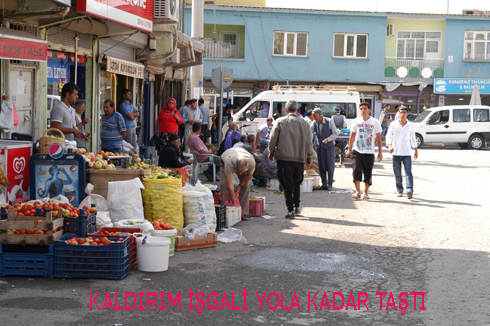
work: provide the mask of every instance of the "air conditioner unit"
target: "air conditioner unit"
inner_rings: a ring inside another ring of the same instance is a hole
[[[177,23],[179,20],[179,9],[181,0],[154,0],[154,16],[155,22],[160,22]]]
[[[177,48],[173,55],[166,59],[166,65],[176,65],[180,64],[180,48]]]
[[[395,35],[394,24],[388,24],[387,29],[387,36],[393,36]]]

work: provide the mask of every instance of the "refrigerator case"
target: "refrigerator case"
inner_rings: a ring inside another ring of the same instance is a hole
[[[76,154],[65,154],[59,159],[52,159],[48,154],[36,154],[31,156],[30,163],[31,168],[30,173],[31,180],[30,189],[30,197],[32,200],[45,198],[47,197],[52,198],[61,195],[67,197],[71,205],[78,207],[80,202],[85,198],[86,172],[85,160],[82,155]]]
[[[0,140],[0,161],[4,170],[4,172],[7,176],[7,180],[6,184],[2,183],[0,185],[0,202],[19,201],[24,202],[29,200],[29,188],[30,184],[29,165],[29,158],[31,157],[32,149],[32,142],[26,141]]]

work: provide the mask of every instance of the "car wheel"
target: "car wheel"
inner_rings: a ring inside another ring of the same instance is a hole
[[[468,143],[458,143],[459,147],[462,149],[468,149],[469,145],[468,147]]]
[[[482,148],[484,143],[483,144],[483,139],[481,136],[477,135],[474,135],[470,137],[468,144],[471,149],[476,149],[478,150]]]
[[[416,134],[416,138],[415,136],[416,140],[417,148],[421,146],[423,143],[423,138],[420,134]]]

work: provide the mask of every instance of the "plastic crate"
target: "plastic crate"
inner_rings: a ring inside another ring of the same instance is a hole
[[[72,218],[66,217],[64,219],[64,234],[75,234],[77,237],[86,238],[88,234],[96,233],[96,212],[89,215],[84,217],[80,216],[76,218]]]
[[[216,231],[218,231],[223,230],[226,226],[226,205],[215,205],[215,208],[217,220]]]
[[[187,184],[188,180],[187,168],[183,167],[184,168],[180,168],[172,169],[173,172],[176,173],[180,174],[182,178],[182,185],[183,187]]]
[[[213,194],[214,201],[215,205],[221,205],[221,193],[215,193],[217,194]]]
[[[55,242],[54,277],[61,278],[91,278],[114,279],[122,279],[129,273],[130,267],[130,246],[128,237],[121,236],[124,241],[107,245],[92,246],[78,245],[69,245],[65,243],[66,240],[71,239],[74,235],[66,235]],[[108,240],[117,241],[118,238],[109,237]],[[93,238],[103,238],[99,236]]]
[[[14,275],[27,276],[36,276],[53,277],[53,267],[54,245],[44,246],[36,246],[0,245],[0,276]]]
[[[259,217],[263,215],[264,214],[265,202],[265,198],[263,197],[257,197],[260,199],[256,200],[249,200],[249,215],[253,217]]]
[[[103,227],[96,232],[87,236],[94,236],[96,237],[101,234],[99,233],[104,231],[111,232],[117,232],[122,236],[127,236],[128,233],[142,233],[142,229],[136,228],[123,228],[107,227]],[[135,238],[131,236],[129,241],[130,243],[130,269],[137,265],[137,251]]]
[[[304,178],[304,179],[300,186],[300,191],[301,193],[305,193],[312,192],[313,190],[313,178]]]
[[[227,206],[226,209],[226,227],[230,227],[240,222],[241,220],[242,211],[241,207]]]

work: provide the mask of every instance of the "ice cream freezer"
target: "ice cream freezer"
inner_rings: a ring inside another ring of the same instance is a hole
[[[28,141],[4,140],[0,140],[0,202],[18,201],[23,202],[29,200],[29,188],[30,184],[29,165],[29,161],[32,151],[32,142]]]

